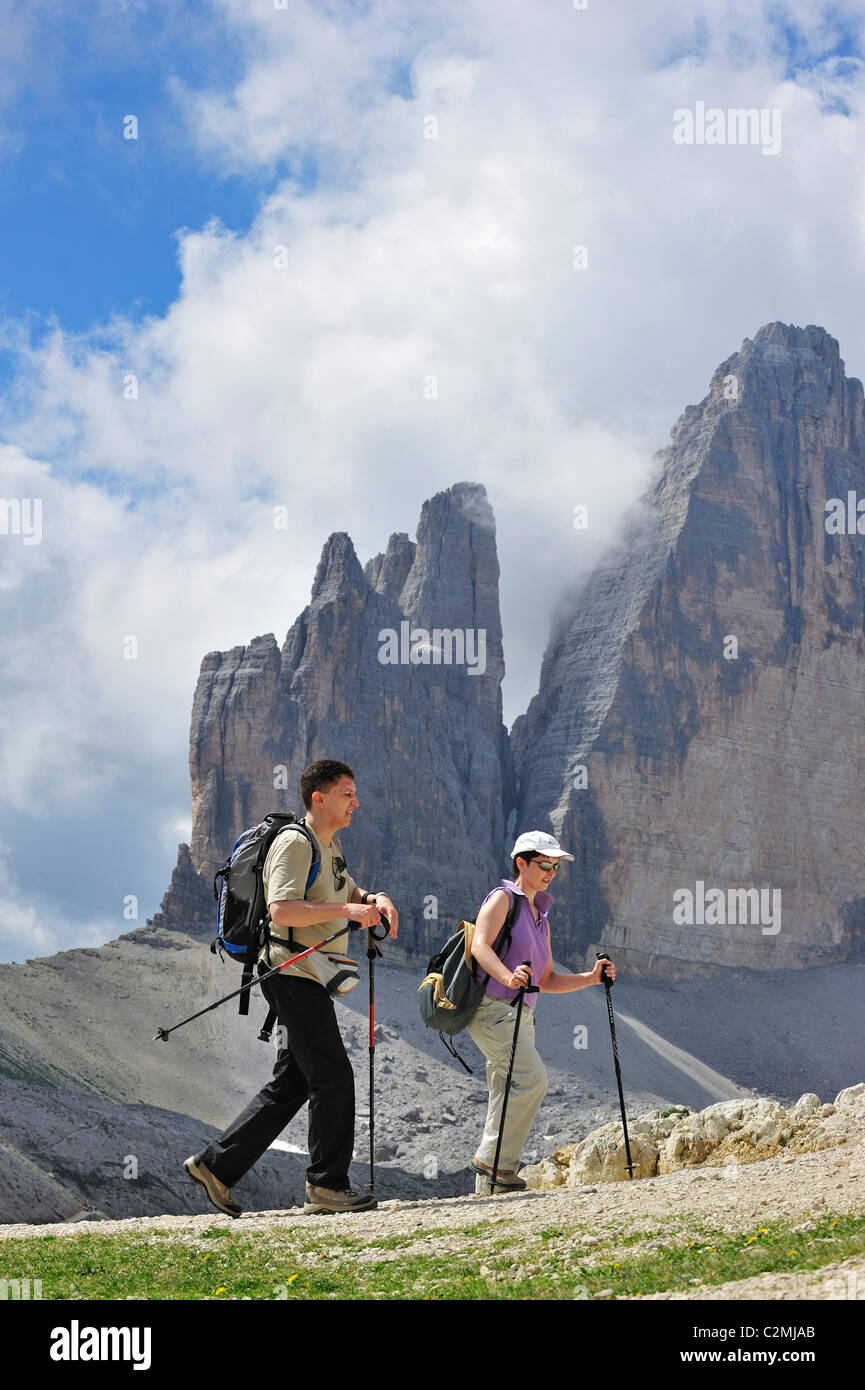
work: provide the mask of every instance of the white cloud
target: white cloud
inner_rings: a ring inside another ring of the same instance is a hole
[[[261,210],[249,229],[210,223],[177,232],[183,288],[167,314],[138,323],[120,317],[89,337],[54,329],[30,345],[18,324],[5,329],[20,349],[20,375],[4,408],[6,477],[45,494],[45,541],[27,550],[3,544],[5,596],[17,606],[6,639],[6,713],[0,733],[8,805],[21,812],[50,794],[82,815],[137,786],[155,824],[183,800],[189,704],[201,655],[273,630],[279,639],[305,603],[322,540],[334,529],[351,533],[362,560],[383,547],[391,530],[413,530],[423,499],[460,478],[485,482],[497,517],[505,624],[508,718],[522,711],[534,690],[555,594],[620,534],[622,516],[683,406],[704,396],[713,368],[765,321],[820,322],[839,338],[851,371],[862,371],[859,312],[865,196],[859,68],[832,61],[830,12],[796,0],[785,13],[817,65],[787,63],[774,6],[671,3],[623,7],[468,3],[434,6],[293,4],[289,13],[227,0],[218,9],[243,70],[233,88],[176,86],[187,138],[209,166],[263,180]],[[676,147],[673,110],[695,103],[782,108],[783,145],[775,159],[753,148]],[[290,531],[272,529],[273,504],[291,505]],[[589,531],[574,531],[573,507],[589,505]],[[123,660],[122,638],[138,637],[138,659]],[[588,246],[588,269],[573,268],[575,245]],[[123,396],[127,374],[138,377],[138,399]],[[300,177],[313,163],[319,180],[310,191]],[[426,117],[437,119],[437,139],[424,139]],[[862,27],[854,5],[834,13]]]

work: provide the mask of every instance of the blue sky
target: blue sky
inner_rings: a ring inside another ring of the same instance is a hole
[[[0,186],[0,263],[4,267],[0,310],[9,317],[58,317],[69,331],[93,330],[117,313],[133,319],[164,313],[181,288],[175,232],[181,227],[200,227],[216,216],[228,229],[245,230],[265,197],[286,176],[305,192],[314,187],[318,176],[314,150],[287,148],[266,169],[223,171],[207,164],[184,136],[175,85],[229,88],[242,72],[242,57],[220,21],[219,5],[182,3],[101,7],[96,21],[89,8],[35,7],[31,39],[34,68],[5,111],[7,149]],[[411,97],[411,64],[395,61],[384,76],[383,89]],[[138,117],[139,138],[124,138],[126,116]]]
[[[228,227],[248,227],[266,185],[259,179],[207,169],[178,132],[180,122],[172,81],[230,83],[240,66],[237,52],[213,28],[216,11],[206,4],[182,5],[172,14],[163,6],[108,8],[36,9],[29,38],[31,71],[4,111],[5,147],[0,185],[0,264],[3,268],[1,310],[8,317],[47,319],[57,317],[70,332],[94,329],[118,313],[134,319],[164,312],[181,288],[175,232],[182,226],[197,227],[216,214]],[[124,138],[126,116],[138,117],[138,139]],[[175,22],[182,12],[188,23]]]
[[[0,589],[6,656],[0,679],[0,958],[19,959],[126,931],[118,904],[137,894],[141,920],[156,911],[188,824],[187,724],[201,656],[272,630],[280,640],[304,604],[327,532],[348,529],[363,561],[396,529],[413,533],[424,498],[462,478],[485,483],[498,521],[506,659],[505,712],[510,723],[534,694],[547,631],[536,619],[620,534],[622,519],[683,408],[704,396],[714,367],[766,322],[820,323],[839,339],[849,374],[865,375],[862,299],[865,195],[861,5],[749,0],[593,4],[581,12],[555,1],[444,0],[437,5],[296,0],[281,12],[263,0],[94,0],[88,5],[39,0],[6,6],[0,29],[0,495],[45,497],[45,541],[28,549],[2,537]],[[675,147],[671,113],[696,104],[780,109],[784,136],[777,158],[753,148]],[[292,497],[293,530],[275,534],[269,508]],[[569,520],[574,504],[589,504],[592,526],[577,539]],[[94,881],[88,853],[110,843],[109,867]],[[56,851],[44,868],[45,809],[50,806]],[[574,245],[589,246],[588,272],[574,273]],[[124,661],[121,639],[136,633],[141,656]],[[421,392],[430,372],[441,385],[434,405]],[[122,138],[126,116],[138,117],[138,140]],[[140,387],[133,401],[121,389],[130,371]],[[298,459],[305,469],[302,497],[292,486]],[[285,247],[288,269],[276,270],[274,247]]]

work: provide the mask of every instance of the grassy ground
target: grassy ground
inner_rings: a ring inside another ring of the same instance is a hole
[[[205,1231],[141,1232],[117,1235],[69,1234],[0,1241],[0,1279],[41,1280],[41,1299],[269,1300],[276,1299],[567,1299],[680,1291],[774,1271],[809,1270],[865,1252],[865,1211],[854,1215],[827,1215],[804,1232],[774,1225],[732,1235],[688,1225],[687,1232],[666,1227],[600,1244],[589,1226],[569,1225],[516,1236],[482,1225],[436,1232],[434,1228],[378,1240],[374,1246],[341,1230],[337,1219],[319,1218],[304,1226],[243,1233],[242,1227],[215,1225]]]

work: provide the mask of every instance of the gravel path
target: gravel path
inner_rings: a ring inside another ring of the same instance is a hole
[[[832,1212],[842,1214],[865,1210],[865,1140],[814,1153],[777,1157],[744,1165],[685,1169],[639,1181],[485,1197],[470,1196],[404,1202],[393,1200],[382,1202],[376,1211],[335,1218],[330,1225],[372,1239],[424,1230],[445,1232],[483,1223],[510,1223],[517,1239],[522,1233],[530,1237],[537,1227],[561,1224],[588,1226],[607,1244],[614,1245],[618,1236],[664,1226],[684,1234],[706,1227],[734,1232],[775,1221],[791,1223]],[[197,1231],[228,1220],[212,1210],[200,1216],[169,1216],[40,1225],[19,1224],[0,1226],[0,1238],[119,1233],[127,1231]],[[309,1225],[313,1219],[295,1206],[287,1210],[249,1213],[236,1223],[236,1229],[250,1232]]]
[[[251,1213],[234,1223],[212,1211],[195,1217],[173,1215],[34,1226],[25,1224],[0,1226],[0,1239],[147,1231],[153,1241],[177,1238],[197,1244],[216,1221],[238,1233],[267,1237],[294,1228],[305,1235],[316,1229],[361,1240],[361,1248],[325,1246],[294,1256],[300,1266],[324,1258],[353,1262],[397,1260],[434,1249],[455,1258],[478,1249],[485,1225],[497,1239],[506,1225],[515,1260],[537,1258],[537,1233],[560,1224],[567,1246],[585,1262],[634,1256],[635,1246],[619,1247],[624,1238],[644,1231],[646,1250],[658,1245],[659,1234],[668,1247],[700,1238],[708,1230],[742,1234],[778,1223],[805,1228],[830,1213],[840,1215],[865,1211],[865,1139],[814,1153],[781,1156],[743,1165],[685,1169],[644,1180],[513,1194],[382,1202],[376,1211],[335,1218],[309,1217],[299,1208]],[[730,1283],[646,1296],[654,1300],[865,1300],[865,1257],[858,1256],[814,1271],[763,1274]],[[398,1250],[384,1249],[377,1242],[397,1235],[417,1237]]]

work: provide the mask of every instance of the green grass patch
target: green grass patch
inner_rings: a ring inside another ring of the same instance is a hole
[[[0,1278],[41,1280],[43,1300],[73,1299],[236,1300],[352,1300],[387,1299],[485,1300],[590,1298],[609,1288],[617,1295],[643,1295],[722,1283],[770,1271],[809,1270],[865,1252],[865,1212],[849,1216],[825,1216],[807,1233],[774,1224],[733,1235],[706,1229],[692,1238],[667,1230],[609,1236],[609,1249],[626,1255],[605,1261],[602,1245],[573,1250],[583,1227],[543,1228],[537,1231],[479,1224],[460,1229],[422,1229],[370,1241],[329,1231],[324,1223],[243,1233],[241,1226],[128,1233],[45,1236],[0,1242]],[[461,1248],[417,1249],[429,1233]],[[643,1248],[650,1240],[668,1240],[667,1247]]]
[[[636,1249],[633,1257],[590,1272],[589,1277],[594,1286],[599,1274],[616,1294],[639,1295],[671,1291],[686,1291],[697,1283],[709,1286],[730,1282],[769,1272],[791,1272],[812,1270],[865,1252],[865,1213],[847,1216],[827,1215],[808,1232],[795,1232],[789,1227],[773,1224],[736,1235],[706,1232],[697,1239],[641,1255]]]

